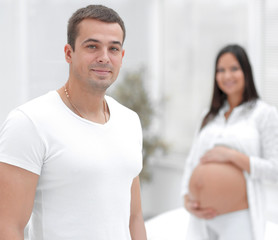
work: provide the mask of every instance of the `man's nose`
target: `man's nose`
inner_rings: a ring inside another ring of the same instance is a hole
[[[108,51],[107,49],[102,49],[99,53],[98,58],[97,56],[97,61],[101,63],[107,63],[109,62],[109,58]]]

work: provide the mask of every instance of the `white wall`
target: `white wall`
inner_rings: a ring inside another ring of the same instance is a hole
[[[263,47],[264,31],[262,6],[275,0],[126,0],[99,0],[92,2],[103,4],[113,8],[121,15],[125,22],[127,30],[127,36],[125,44],[126,53],[119,82],[125,72],[145,67],[147,71],[147,77],[146,82],[156,104],[156,108],[160,114],[156,122],[158,131],[171,147],[169,154],[165,156],[159,156],[150,163],[150,167],[153,173],[152,180],[142,185],[142,198],[145,217],[149,217],[183,205],[179,194],[184,162],[192,141],[197,122],[203,109],[209,105],[213,80],[214,60],[218,50],[228,43],[239,43],[246,48],[255,67],[255,76],[258,81],[259,92],[264,92],[264,70],[260,68],[264,54]],[[91,4],[92,0],[0,0],[0,19],[1,39],[0,50],[1,54],[0,63],[0,124],[4,121],[7,114],[12,108],[30,99],[53,89],[59,88],[67,79],[68,67],[64,60],[63,48],[66,42],[66,28],[67,20],[76,9]],[[276,14],[277,8],[272,8]]]
[[[162,17],[160,35],[160,51],[163,58],[160,62],[160,70],[163,74],[160,84],[160,95],[164,98],[160,109],[162,121],[159,130],[164,139],[170,144],[171,150],[168,155],[163,158],[159,157],[152,162],[150,167],[153,172],[153,178],[147,187],[143,185],[143,204],[146,217],[155,215],[167,210],[182,206],[182,199],[180,195],[180,189],[184,163],[189,149],[192,143],[194,134],[199,123],[199,119],[202,111],[210,104],[213,82],[213,75],[214,63],[217,52],[225,45],[232,43],[237,43],[243,45],[248,49],[248,9],[248,1],[227,1],[215,0],[211,1],[203,0],[188,1],[180,0],[164,0],[160,9],[160,14]]]
[[[2,57],[0,59],[0,122],[3,122],[8,112],[16,106],[30,99],[45,93],[50,90],[59,88],[66,82],[68,74],[68,66],[64,59],[64,54],[63,50],[66,43],[66,32],[67,22],[72,13],[79,8],[93,3],[89,0],[61,0],[57,1],[51,0],[0,0],[0,18],[1,40],[0,49]],[[123,63],[122,71],[119,77],[120,80],[124,72],[136,69],[142,66],[149,66],[150,53],[150,47],[148,43],[151,32],[149,25],[151,15],[147,6],[148,0],[137,1],[119,0],[115,1],[103,0],[94,1],[95,4],[103,4],[116,10],[121,16],[125,22],[127,33],[126,41],[124,45],[126,52]]]

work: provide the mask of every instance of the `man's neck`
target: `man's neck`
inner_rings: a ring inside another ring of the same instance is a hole
[[[109,118],[109,111],[104,95],[105,93],[100,94],[95,94],[89,91],[83,91],[77,87],[71,86],[67,83],[57,91],[65,105],[72,111],[76,114],[85,119],[98,123],[102,124],[106,123]]]

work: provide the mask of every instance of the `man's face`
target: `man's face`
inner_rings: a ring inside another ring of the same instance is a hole
[[[92,19],[86,19],[79,23],[78,29],[79,27],[78,35],[75,42],[75,48],[74,52],[68,43],[65,47],[66,60],[70,65],[70,78],[77,80],[85,87],[92,87],[96,90],[105,91],[116,79],[122,64],[122,60],[124,55],[124,50],[122,49],[123,37],[123,32],[119,24],[115,23],[107,23]]]

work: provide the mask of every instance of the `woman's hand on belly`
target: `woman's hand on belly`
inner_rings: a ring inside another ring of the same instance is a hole
[[[199,218],[206,219],[211,219],[218,215],[217,214],[216,210],[215,210],[211,208],[201,208],[199,203],[193,199],[192,198],[189,194],[186,194],[184,197],[184,205],[188,212],[189,212]]]
[[[189,182],[189,195],[191,200],[195,200],[199,204],[199,208],[212,208],[217,211],[218,214],[222,214],[234,211],[243,209],[248,208],[247,195],[246,184],[244,175],[242,171],[237,167],[231,163],[217,163],[211,162],[204,164],[200,163],[193,171]]]
[[[215,146],[215,147],[206,152],[201,158],[200,161],[202,163],[217,162],[222,163],[229,162],[233,159],[233,155],[235,150],[231,149],[227,147],[221,146]]]
[[[233,164],[242,170],[244,170],[250,173],[250,160],[248,156],[240,152],[230,148],[223,146],[215,146],[215,147],[206,152],[201,158],[200,161],[202,163],[208,163],[212,162],[221,163],[227,163],[229,162]]]

